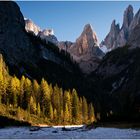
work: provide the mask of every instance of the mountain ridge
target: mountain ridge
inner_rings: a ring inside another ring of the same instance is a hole
[[[98,45],[98,39],[96,34],[93,30],[90,24],[86,24],[81,34],[76,40],[75,42],[70,44],[70,45],[65,46],[65,41],[64,44],[60,44],[59,48],[61,48],[67,51],[72,55],[73,59],[77,62],[84,73],[88,74],[96,69],[99,63],[104,55],[104,54],[100,49]],[[63,47],[60,46],[62,45]]]
[[[96,34],[93,30],[90,24],[86,25],[81,34],[76,40],[75,42],[59,42],[62,46],[60,47],[49,41],[35,34],[31,31],[27,32],[25,27],[25,23],[24,18],[19,8],[16,3],[11,1],[9,2],[0,2],[0,11],[2,14],[0,28],[0,52],[3,56],[5,61],[8,66],[10,73],[19,77],[24,75],[32,80],[35,79],[40,82],[42,78],[46,79],[50,83],[54,85],[57,84],[65,89],[71,89],[75,88],[78,92],[80,96],[83,96],[94,103],[95,109],[96,114],[98,114],[99,118],[104,119],[108,118],[108,116],[121,119],[121,118],[134,119],[139,119],[140,114],[139,111],[139,93],[140,69],[139,56],[140,52],[139,48],[136,48],[139,42],[139,36],[140,22],[139,11],[134,17],[132,21],[124,22],[122,29],[113,21],[111,26],[113,31],[117,29],[120,30],[113,35],[119,35],[120,31],[123,36],[128,30],[124,29],[132,26],[133,28],[130,35],[127,39],[130,44],[129,46],[121,47],[117,47],[113,50],[109,52],[104,56],[98,45],[98,40]],[[52,36],[54,33],[46,31],[45,36]],[[132,12],[132,8],[130,6],[126,11]],[[81,72],[82,66],[85,70],[85,73]],[[114,44],[113,40],[110,44]],[[41,32],[37,30],[38,33]],[[88,74],[84,74],[88,72]]]
[[[46,40],[47,43],[48,41],[55,44],[55,45],[59,47],[60,50],[63,50],[68,52],[79,65],[82,71],[86,74],[88,74],[96,69],[99,63],[104,55],[104,53],[100,50],[99,45],[98,39],[96,34],[93,30],[90,24],[86,24],[80,36],[76,40],[75,42],[65,41],[63,41],[59,42],[55,36],[52,30],[48,29],[41,30],[38,26],[36,26],[30,19],[30,24],[29,24],[27,19],[26,18],[25,23],[26,23],[25,28],[27,32],[32,32],[37,36],[39,36],[42,40]]]
[[[122,47],[126,45],[130,45],[132,47],[139,47],[139,43],[132,43],[132,41],[137,35],[138,34],[133,34],[136,27],[138,31],[139,30],[139,26],[138,25],[140,24],[139,22],[140,12],[139,12],[140,10],[138,10],[138,11],[134,16],[133,9],[132,5],[129,5],[124,12],[123,18],[123,22],[121,28],[118,27],[118,24],[115,24],[114,19],[111,25],[110,31],[109,32],[105,38],[104,41],[103,40],[100,44],[100,47],[106,46],[109,51],[119,47]]]

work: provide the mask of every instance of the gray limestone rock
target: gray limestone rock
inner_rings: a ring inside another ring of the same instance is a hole
[[[72,56],[75,61],[77,61],[80,67],[84,73],[90,73],[96,69],[99,63],[104,55],[104,54],[100,49],[98,46],[98,40],[96,34],[93,30],[90,24],[86,24],[88,25],[85,25],[84,29],[80,36],[76,41],[76,42],[69,47],[68,51]]]
[[[108,48],[106,49],[112,50],[116,48],[121,47],[127,44],[129,36],[130,36],[132,30],[131,30],[134,25],[135,25],[134,20],[133,7],[130,5],[129,5],[124,12],[123,19],[123,23],[121,28],[120,30],[118,23],[116,26],[115,21],[112,22],[110,31],[106,37],[105,38],[100,45],[102,48],[102,46],[106,46]]]
[[[27,32],[31,32],[35,34],[35,35],[39,35],[37,34],[41,31],[40,27],[37,26],[33,21],[29,19],[25,19],[25,28]]]

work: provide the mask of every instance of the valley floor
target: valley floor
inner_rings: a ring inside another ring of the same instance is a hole
[[[35,139],[33,138],[40,139],[42,138],[47,139],[69,139],[98,139],[102,138],[101,139],[105,138],[106,139],[110,138],[115,139],[136,139],[134,138],[140,139],[140,129],[138,129],[132,128],[134,129],[129,128],[125,129],[115,128],[109,128],[99,127],[95,129],[86,130],[85,127],[79,126],[78,127],[74,126],[65,129],[69,129],[69,131],[63,130],[64,127],[60,126],[61,127],[41,127],[39,130],[33,131],[34,130],[30,128],[32,127],[8,127],[0,129],[0,137],[1,139],[5,138],[9,139],[11,138],[22,139],[20,138],[26,139],[24,138],[31,139]]]

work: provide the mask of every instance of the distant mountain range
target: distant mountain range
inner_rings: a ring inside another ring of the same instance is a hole
[[[123,19],[123,23],[121,29],[119,24],[116,24],[116,22],[114,19],[111,25],[110,31],[102,42],[99,45],[98,39],[96,34],[93,30],[90,24],[85,25],[83,31],[80,36],[75,42],[67,41],[63,41],[59,42],[54,34],[54,31],[51,29],[46,29],[41,31],[40,27],[39,27],[33,23],[34,22],[28,19],[25,19],[25,24],[26,22],[25,28],[27,32],[32,32],[36,35],[43,39],[46,39],[46,41],[49,41],[57,45],[59,48],[64,50],[70,53],[74,60],[77,62],[84,73],[90,73],[96,69],[101,60],[104,55],[104,53],[102,50],[103,47],[107,48],[107,52],[116,48],[125,46],[126,45],[131,45],[131,47],[139,47],[139,30],[140,21],[139,23],[140,17],[140,11],[138,11],[134,16],[133,10],[133,6],[129,5],[124,12]]]
[[[120,24],[116,24],[114,19],[111,25],[110,31],[105,38],[104,41],[101,42],[100,47],[105,46],[108,48],[106,49],[112,50],[116,48],[125,46],[126,45],[131,45],[131,47],[140,47],[139,40],[138,38],[140,37],[139,35],[140,27],[140,10],[134,15],[133,11],[133,7],[130,5],[129,5],[124,12],[123,19],[123,23],[121,27],[121,29],[119,25]]]
[[[76,40],[75,42],[65,41],[59,42],[52,29],[41,29],[31,20],[24,18],[16,2],[11,1],[7,2],[0,2],[0,11],[1,15],[0,26],[0,50],[9,69],[10,74],[20,77],[23,75],[31,79],[36,79],[39,81],[44,77],[45,79],[53,84],[57,84],[66,89],[76,88],[76,89],[80,95],[84,95],[89,101],[93,101],[96,113],[100,113],[102,119],[108,119],[110,116],[114,119],[140,119],[140,85],[139,87],[140,79],[140,40],[140,9],[134,16],[132,7],[130,4],[126,10],[125,9],[123,24],[121,28],[113,20],[110,31],[104,40],[99,44],[97,36],[90,24],[85,25],[82,33]],[[110,51],[106,54],[100,49],[105,46]]]
[[[25,28],[27,32],[31,32],[42,39],[50,42],[53,43],[58,46],[60,50],[64,50],[69,53],[73,58],[79,65],[81,69],[84,73],[89,73],[95,70],[104,55],[104,54],[100,48],[99,49],[99,44],[96,33],[93,30],[90,24],[85,25],[84,29],[80,36],[76,41],[77,42],[63,41],[59,42],[55,36],[53,30],[51,29],[46,29],[41,31],[40,27],[39,27],[33,23],[34,22],[28,19],[25,19]]]

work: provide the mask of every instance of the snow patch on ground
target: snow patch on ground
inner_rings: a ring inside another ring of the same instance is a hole
[[[54,128],[64,128],[62,127],[69,128],[79,128],[85,126],[83,125],[63,125],[61,126],[51,126]]]
[[[62,131],[62,126],[60,127],[44,127],[40,129],[37,131],[30,131],[30,127],[11,127],[0,129],[0,139],[5,139],[3,138],[9,139],[13,138],[20,139],[110,139],[108,138],[115,139],[137,139],[135,138],[140,139],[140,129],[123,129],[113,128],[109,128],[97,127],[99,128],[88,130],[84,128],[86,127],[80,127],[76,129],[72,129],[72,131]]]

